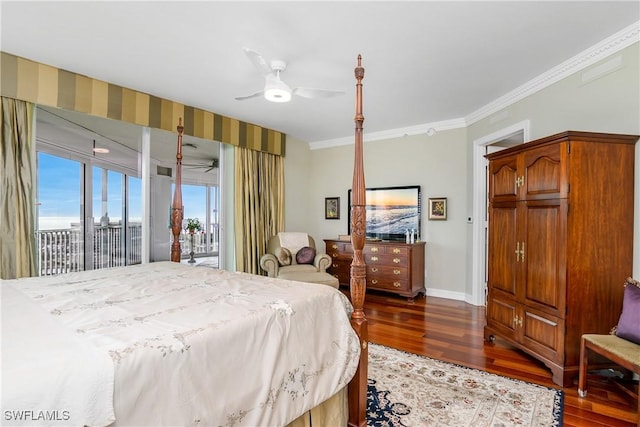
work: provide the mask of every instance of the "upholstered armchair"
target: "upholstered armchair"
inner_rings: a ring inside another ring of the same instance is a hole
[[[267,272],[269,277],[273,277],[301,281],[320,283],[320,280],[326,280],[333,286],[338,287],[334,283],[333,276],[327,274],[326,269],[331,265],[331,258],[323,251],[317,251],[314,239],[306,233],[292,232],[281,232],[269,239],[266,252],[260,260],[260,266]]]

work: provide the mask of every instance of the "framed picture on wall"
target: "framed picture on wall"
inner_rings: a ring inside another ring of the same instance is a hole
[[[447,220],[447,198],[429,198],[429,217],[428,215],[429,220]]]
[[[340,197],[326,197],[325,200],[325,219],[340,219]]]
[[[370,239],[405,241],[407,230],[414,230],[421,236],[421,187],[416,185],[408,186],[366,188],[366,237]],[[349,219],[351,216],[351,201],[352,189],[348,190],[348,199]],[[351,224],[348,220],[348,231],[351,232]]]

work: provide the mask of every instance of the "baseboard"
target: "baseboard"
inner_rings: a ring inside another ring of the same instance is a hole
[[[430,288],[426,288],[426,295],[429,296],[442,298],[463,301],[467,302],[467,297],[465,293],[459,292],[455,292],[446,290]]]

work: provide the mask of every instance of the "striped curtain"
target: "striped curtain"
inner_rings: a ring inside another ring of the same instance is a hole
[[[275,155],[239,147],[235,147],[235,172],[234,205],[235,228],[236,270],[253,274],[262,274],[259,263],[261,256],[265,253],[268,239],[284,228],[284,164],[282,156]]]
[[[35,212],[35,174],[36,164],[35,155],[34,104],[10,98],[2,97],[1,114],[2,118],[0,148],[0,264],[0,279],[10,279],[24,277],[36,276]]]

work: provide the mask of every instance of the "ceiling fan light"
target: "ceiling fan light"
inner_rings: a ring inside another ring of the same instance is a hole
[[[289,102],[291,99],[291,90],[285,83],[280,80],[279,76],[267,76],[267,79],[265,87],[264,94],[265,99],[271,102],[276,102],[280,103]]]
[[[265,98],[269,101],[273,102],[277,102],[282,103],[291,101],[291,92],[281,88],[267,88],[264,93]]]

